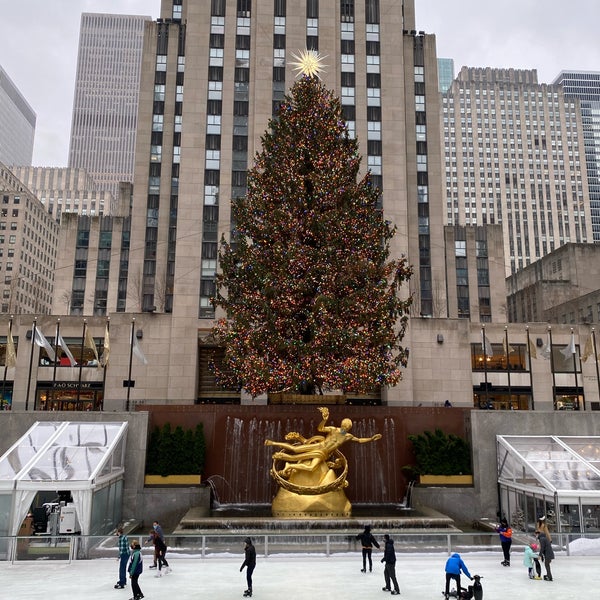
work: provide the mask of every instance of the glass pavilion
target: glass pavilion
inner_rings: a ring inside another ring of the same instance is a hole
[[[513,529],[533,532],[538,515],[546,515],[551,531],[572,533],[598,532],[600,519],[600,436],[517,436],[497,435],[498,478],[500,509],[509,521]]]
[[[24,519],[29,512],[37,494],[41,492],[70,492],[75,510],[80,533],[84,535],[100,535],[108,533],[114,529],[120,520],[121,514],[127,422],[36,422],[0,459],[0,536],[16,536]]]

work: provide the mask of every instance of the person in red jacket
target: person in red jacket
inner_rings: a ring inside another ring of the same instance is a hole
[[[510,566],[510,550],[512,543],[512,530],[509,525],[506,518],[502,518],[499,525],[496,530],[499,534],[501,544],[504,557],[504,560],[500,563],[504,566]]]

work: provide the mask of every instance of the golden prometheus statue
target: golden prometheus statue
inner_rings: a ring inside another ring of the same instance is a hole
[[[297,432],[291,432],[285,435],[285,443],[265,439],[265,446],[278,446],[281,450],[274,452],[271,476],[276,480],[280,487],[272,503],[273,516],[282,518],[349,517],[351,513],[351,505],[344,491],[348,484],[346,478],[348,466],[345,456],[339,451],[339,447],[347,441],[365,443],[381,439],[381,433],[368,438],[358,438],[350,433],[352,422],[349,418],[343,419],[339,427],[325,425],[330,415],[327,407],[319,407],[322,419],[317,428],[323,435],[317,435],[307,439]]]

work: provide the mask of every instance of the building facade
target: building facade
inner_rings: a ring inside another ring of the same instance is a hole
[[[581,109],[583,129],[583,139],[587,172],[590,210],[593,239],[594,243],[600,243],[600,72],[562,71],[556,78],[552,84],[562,85],[565,98],[579,101]]]
[[[52,306],[53,286],[58,239],[58,224],[47,212],[42,204],[8,168],[0,162],[0,314],[49,314]]]
[[[96,216],[107,214],[117,206],[111,192],[100,190],[94,179],[82,168],[35,167],[29,166],[12,167],[13,172],[43,204],[48,212],[60,223],[62,213],[73,213],[90,216]]]
[[[454,79],[454,60],[450,58],[437,58],[438,66],[438,79],[439,91],[443,94],[449,89]]]
[[[173,398],[193,396],[200,362],[198,337],[190,335],[192,323],[203,337],[209,333],[216,316],[211,301],[215,291],[218,243],[221,235],[230,236],[230,198],[245,194],[246,176],[268,122],[294,80],[293,55],[306,48],[315,49],[328,59],[323,81],[339,95],[351,134],[359,138],[363,172],[370,168],[375,182],[382,190],[382,206],[387,218],[398,227],[392,243],[392,257],[406,254],[416,270],[411,284],[419,289],[419,313],[433,315],[432,281],[444,280],[444,263],[439,132],[439,99],[434,37],[415,30],[414,1],[370,0],[363,2],[292,2],[264,0],[217,0],[205,3],[164,0],[158,21],[147,26],[148,39],[143,60],[131,230],[130,269],[142,272],[142,311],[173,314],[173,336],[180,339],[173,358],[178,367],[169,373]]]
[[[0,162],[6,165],[32,165],[32,160],[36,121],[36,115],[34,111],[9,77],[5,70],[0,66]]]
[[[446,223],[459,225],[495,223],[503,225],[507,276],[568,242],[592,242],[592,235],[582,116],[578,99],[566,98],[562,86],[538,83],[536,70],[476,68],[463,67],[442,101],[443,146],[445,171]]]
[[[137,124],[140,72],[145,25],[151,18],[147,16],[138,16],[82,13],[81,22],[68,166],[72,168],[84,168],[96,182],[99,190],[109,191],[117,197],[119,181],[132,182]]]
[[[510,322],[526,322],[537,321],[567,324],[600,323],[600,248],[594,244],[577,244],[569,243],[556,250],[507,278],[508,314]]]

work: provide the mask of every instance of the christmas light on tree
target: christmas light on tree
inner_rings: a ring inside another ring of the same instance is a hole
[[[311,76],[304,74],[285,99],[262,139],[262,149],[248,175],[247,195],[231,202],[235,227],[232,244],[222,239],[219,256],[221,272],[217,279],[217,294],[214,301],[228,316],[216,324],[213,334],[226,350],[223,366],[215,371],[219,382],[225,386],[239,385],[254,397],[264,392],[342,390],[348,392],[366,392],[378,386],[397,384],[408,353],[400,344],[406,328],[410,298],[400,299],[400,286],[409,279],[412,271],[405,258],[389,260],[389,244],[395,230],[377,208],[379,192],[371,183],[369,175],[358,180],[360,164],[357,141],[349,137],[339,101],[316,77],[321,64],[319,56],[310,58]]]

